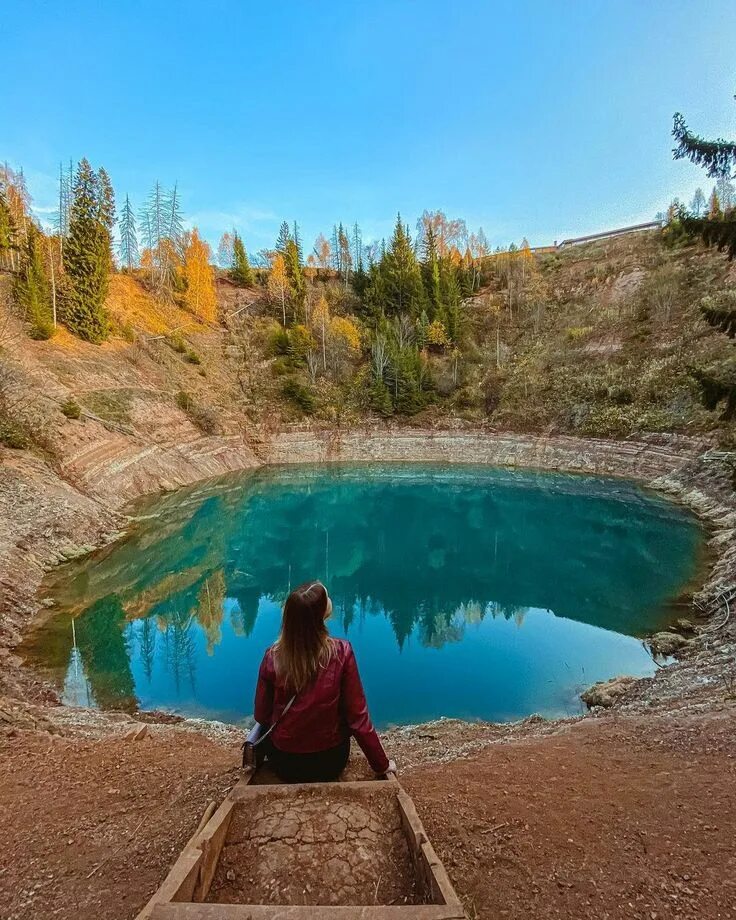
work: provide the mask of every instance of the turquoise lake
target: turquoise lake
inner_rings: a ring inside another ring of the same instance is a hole
[[[511,720],[535,713],[552,717],[580,713],[579,692],[594,682],[620,674],[647,675],[656,668],[641,639],[679,615],[673,603],[693,583],[703,554],[703,533],[694,518],[677,505],[626,481],[470,466],[332,465],[316,467],[277,467],[229,477],[137,506],[138,521],[123,542],[56,571],[45,586],[55,605],[51,619],[32,633],[25,645],[25,656],[52,678],[67,703],[112,708],[153,708],[238,722],[251,715],[258,663],[278,631],[281,606],[290,588],[313,577],[323,579],[335,603],[330,631],[353,642],[375,723],[382,727],[424,721],[441,716]]]

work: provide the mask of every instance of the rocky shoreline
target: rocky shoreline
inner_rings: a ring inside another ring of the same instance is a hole
[[[729,456],[709,450],[707,441],[664,435],[621,441],[589,440],[563,436],[536,436],[484,431],[372,428],[363,430],[290,430],[261,435],[237,452],[208,438],[207,456],[225,459],[182,468],[180,449],[157,450],[154,470],[148,470],[144,452],[139,456],[145,475],[127,467],[124,493],[110,488],[110,477],[103,477],[104,488],[91,482],[72,484],[40,458],[13,450],[0,453],[0,695],[36,703],[55,703],[54,694],[12,654],[24,630],[41,611],[37,591],[45,572],[56,565],[119,538],[128,520],[120,511],[123,501],[197,481],[219,472],[265,464],[352,461],[477,463],[503,466],[627,477],[664,493],[690,508],[710,528],[713,563],[704,585],[693,598],[692,625],[684,624],[685,635],[676,641],[678,660],[649,678],[621,682],[588,699],[591,705],[602,704],[629,711],[673,706],[707,706],[730,695],[736,675],[736,615],[730,617],[730,600],[736,581],[736,495],[733,488],[734,473]]]

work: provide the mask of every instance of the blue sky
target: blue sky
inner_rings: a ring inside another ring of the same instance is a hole
[[[570,0],[566,2],[350,2],[346,0],[272,3],[112,0],[3,0],[0,69],[0,156],[25,170],[40,215],[54,207],[58,160],[85,156],[110,172],[119,198],[128,193],[136,207],[157,179],[167,186],[178,181],[187,215],[214,244],[222,231],[235,225],[252,251],[273,244],[280,220],[299,221],[307,245],[336,221],[360,221],[367,239],[389,235],[398,209],[411,226],[424,208],[439,209],[483,228],[494,246],[527,237],[533,245],[651,217],[675,195],[688,199],[698,184],[710,184],[692,164],[671,161],[671,118],[682,110],[691,125],[707,135],[736,135],[736,4],[731,0]]]

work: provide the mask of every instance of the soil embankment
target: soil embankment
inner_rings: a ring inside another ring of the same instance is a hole
[[[733,902],[731,828],[736,820],[734,789],[734,620],[725,619],[717,591],[734,580],[736,507],[728,465],[697,441],[663,436],[641,441],[611,442],[474,432],[375,430],[360,432],[291,432],[242,443],[236,452],[212,439],[203,467],[185,462],[175,445],[146,452],[137,440],[135,455],[108,453],[82,476],[78,452],[73,482],[30,453],[3,452],[0,491],[3,668],[0,707],[0,809],[15,859],[0,873],[0,890],[11,920],[35,917],[132,918],[154,890],[211,799],[216,801],[237,776],[237,736],[225,730],[212,738],[200,733],[209,726],[189,723],[141,725],[144,716],[84,713],[53,705],[52,695],[12,657],[11,649],[37,609],[36,589],[46,568],[111,539],[125,524],[122,500],[215,472],[266,462],[375,459],[478,462],[628,476],[661,488],[696,510],[713,530],[717,561],[698,602],[715,617],[702,620],[677,663],[627,687],[613,714],[558,724],[535,719],[506,726],[444,722],[388,733],[387,743],[403,769],[402,777],[471,917],[547,915],[593,917],[728,917]]]

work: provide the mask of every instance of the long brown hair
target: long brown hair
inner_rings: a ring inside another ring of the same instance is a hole
[[[315,678],[319,669],[326,666],[332,654],[332,643],[325,622],[328,600],[326,588],[320,581],[312,581],[300,585],[291,592],[284,605],[280,635],[273,647],[275,664],[279,674],[290,688],[296,692],[300,691]]]

